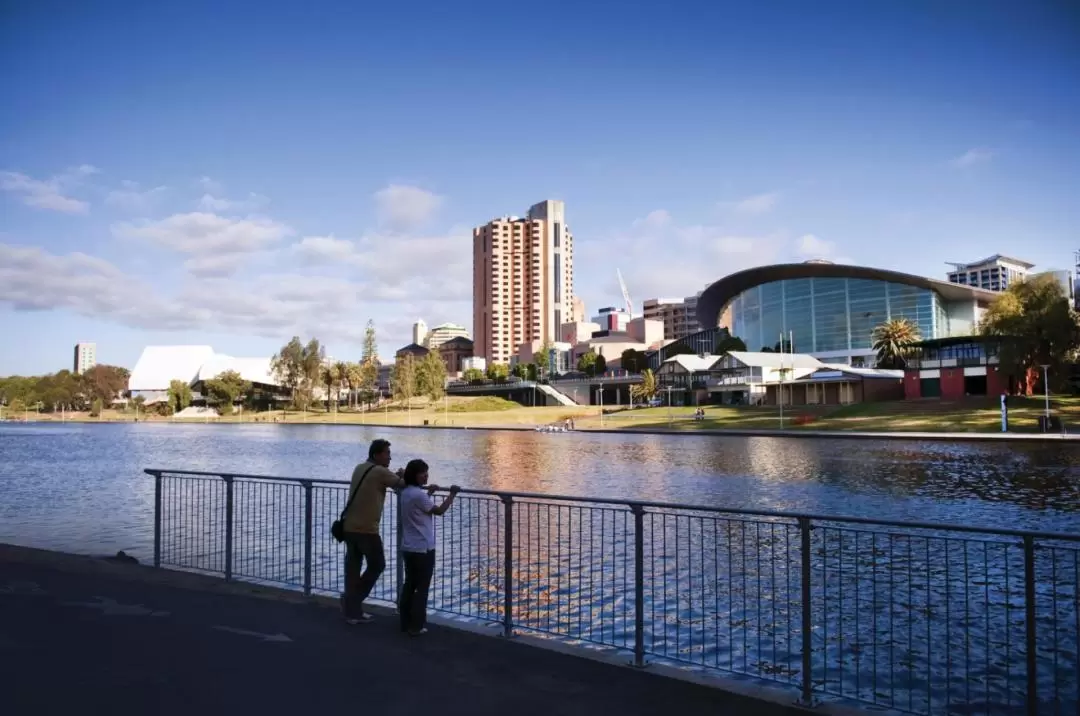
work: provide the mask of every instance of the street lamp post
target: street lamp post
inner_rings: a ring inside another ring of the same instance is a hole
[[[600,418],[600,423],[602,429],[604,425],[603,397],[603,382],[599,382],[599,396]]]
[[[673,387],[670,383],[667,387],[668,399],[668,411],[669,427],[671,427],[673,423],[672,408],[672,391]]]

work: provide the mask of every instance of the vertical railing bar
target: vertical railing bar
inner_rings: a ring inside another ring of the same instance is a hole
[[[1026,713],[1030,716],[1034,716],[1038,713],[1036,628],[1035,554],[1034,537],[1026,534],[1023,538],[1025,577],[1025,604],[1027,691],[1026,696]]]
[[[232,476],[223,476],[226,484],[225,545],[225,580],[230,582],[232,578],[233,562],[233,523],[234,501],[234,484]]]
[[[302,483],[304,491],[304,561],[303,587],[305,595],[310,595],[312,591],[313,543],[313,485],[311,481],[306,481]]]
[[[801,517],[798,520],[801,536],[801,582],[802,604],[802,642],[801,646],[802,666],[802,685],[800,702],[805,706],[810,707],[814,706],[812,674],[812,616],[811,593],[811,524],[809,518]]]
[[[634,583],[635,594],[634,657],[634,666],[641,668],[646,667],[644,639],[644,509],[641,505],[630,505],[634,516],[634,558],[635,562]]]
[[[154,533],[153,562],[155,568],[160,568],[161,564],[162,540],[162,502],[163,478],[161,472],[154,472]]]
[[[503,636],[508,638],[513,636],[514,621],[513,617],[514,595],[514,581],[513,576],[514,560],[513,545],[514,547],[513,530],[514,521],[513,516],[513,498],[507,495],[501,496],[504,512],[503,568],[504,575]]]

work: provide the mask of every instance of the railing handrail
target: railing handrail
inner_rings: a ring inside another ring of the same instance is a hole
[[[795,520],[809,520],[813,522],[827,522],[986,535],[992,536],[1080,542],[1080,534],[1074,534],[946,524],[929,522],[892,520],[847,516],[835,516],[807,513],[720,507],[621,499],[559,495],[474,489],[461,489],[461,494],[507,498],[541,500],[623,506],[631,509],[644,508],[679,510]],[[298,484],[347,486],[349,481],[320,478],[300,478],[247,474],[240,473],[146,468],[143,472],[154,477],[169,475],[228,478],[294,483]]]

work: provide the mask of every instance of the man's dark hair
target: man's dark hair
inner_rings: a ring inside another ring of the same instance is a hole
[[[369,450],[369,460],[374,460],[376,456],[389,449],[391,444],[388,440],[382,439],[374,439],[370,445]]]

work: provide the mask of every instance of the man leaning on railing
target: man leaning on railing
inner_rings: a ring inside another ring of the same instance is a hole
[[[363,604],[386,566],[384,547],[380,534],[380,527],[387,487],[399,491],[405,486],[401,469],[396,473],[389,470],[391,459],[390,441],[377,439],[370,444],[368,460],[355,468],[351,478],[349,498],[343,518],[343,528],[346,551],[344,575],[345,591],[342,597],[342,609],[347,623],[354,625],[371,621],[371,615],[364,612]]]

